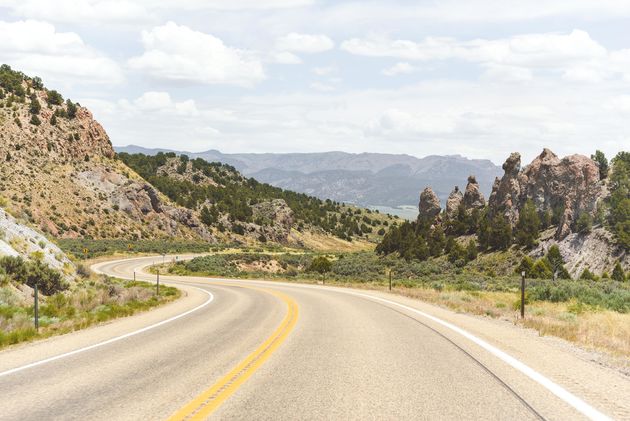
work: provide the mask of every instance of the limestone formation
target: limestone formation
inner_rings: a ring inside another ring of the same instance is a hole
[[[420,195],[419,210],[419,218],[421,218],[432,221],[438,216],[441,210],[439,198],[435,193],[430,187],[426,187]]]
[[[468,182],[463,198],[463,203],[467,211],[471,211],[474,209],[483,209],[486,204],[485,198],[481,191],[478,183],[475,176],[472,175],[468,177]]]
[[[455,218],[457,214],[458,208],[463,201],[464,197],[458,186],[455,186],[454,190],[450,193],[446,203],[446,215],[451,219]]]
[[[495,183],[489,202],[489,206],[491,214],[504,213],[513,225],[518,221],[519,211],[527,200],[532,200],[540,212],[553,211],[561,212],[561,217],[556,234],[556,239],[562,239],[572,232],[573,225],[581,213],[586,212],[594,217],[599,200],[605,195],[605,187],[599,179],[599,168],[594,161],[585,156],[579,155],[571,155],[561,159],[548,149],[544,149],[542,153],[525,168],[520,170],[520,154],[512,153],[503,166],[505,173],[501,180]]]

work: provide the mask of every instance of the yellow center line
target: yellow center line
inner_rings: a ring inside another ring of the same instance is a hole
[[[273,295],[282,300],[287,306],[287,313],[277,329],[253,352],[249,355],[232,370],[209,388],[200,394],[170,417],[168,421],[191,420],[201,420],[205,419],[236,391],[275,351],[285,340],[296,324],[298,317],[298,307],[296,302],[288,296],[280,292],[247,286],[237,285],[241,287],[262,291]],[[222,285],[236,286],[233,284],[217,284]]]

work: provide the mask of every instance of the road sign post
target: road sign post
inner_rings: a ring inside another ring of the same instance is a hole
[[[525,315],[525,271],[522,271],[521,276],[522,274],[521,283],[521,304],[520,308],[521,314],[521,318],[524,319]]]
[[[39,314],[38,291],[38,287],[37,283],[35,283],[34,288],[34,322],[36,331],[38,332],[39,326]]]
[[[136,271],[134,270],[133,275],[133,279],[135,283],[136,280]]]
[[[156,293],[156,295],[159,296],[159,288],[160,278],[159,269],[157,272]]]
[[[389,273],[389,291],[393,290],[392,289],[392,271],[390,268]]]

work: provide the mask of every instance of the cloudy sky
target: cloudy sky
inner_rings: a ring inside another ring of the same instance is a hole
[[[333,150],[402,153],[415,155],[454,154],[502,162],[511,151],[521,151],[527,161],[546,146],[562,155],[603,150],[609,155],[630,147],[630,0],[377,0],[371,1],[289,0],[0,0],[0,61],[45,80],[46,85],[89,107],[106,129],[115,145],[133,144],[195,151],[218,149],[224,152],[304,152]]]

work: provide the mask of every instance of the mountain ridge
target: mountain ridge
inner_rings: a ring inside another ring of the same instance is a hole
[[[501,168],[489,160],[466,158],[460,155],[431,155],[421,158],[406,154],[356,153],[334,151],[311,153],[243,153],[227,154],[214,149],[201,152],[169,151],[197,158],[229,164],[244,174],[275,186],[313,195],[323,199],[328,199],[365,206],[385,206],[396,207],[408,205],[417,205],[419,187],[425,185],[432,185],[441,201],[445,203],[452,185],[470,175],[475,175],[479,181],[481,190],[489,196],[494,179],[502,174]],[[154,155],[168,150],[147,148],[131,145],[115,148],[116,152],[139,153]]]

